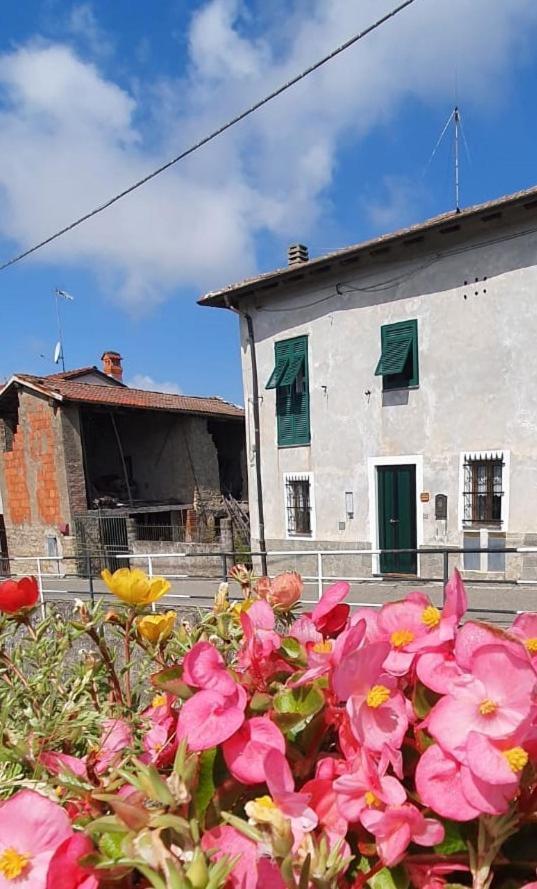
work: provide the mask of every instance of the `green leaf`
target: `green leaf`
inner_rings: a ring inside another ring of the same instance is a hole
[[[183,700],[190,698],[195,692],[182,680],[183,670],[182,666],[172,666],[159,671],[151,676],[151,684],[161,691],[166,691],[177,696]]]
[[[250,702],[250,710],[255,713],[266,712],[272,706],[272,696],[268,694],[260,692],[255,692]]]
[[[434,847],[436,853],[440,855],[447,856],[460,852],[467,852],[467,844],[461,833],[461,827],[459,823],[445,819],[442,823],[445,829],[445,836],[442,842]]]
[[[215,747],[204,751],[200,754],[198,783],[194,796],[194,802],[196,814],[199,821],[203,823],[206,811],[215,791],[213,771],[217,748]]]
[[[420,682],[416,682],[413,697],[413,705],[415,713],[420,719],[424,719],[430,711],[433,705],[433,700],[431,700],[432,693]],[[437,695],[435,699],[439,699]]]
[[[372,889],[408,889],[409,885],[409,879],[403,867],[398,866],[391,868],[384,868],[367,880],[367,885]],[[368,859],[362,856],[358,866],[360,871],[366,874],[371,870],[372,866]]]
[[[99,844],[99,848],[110,860],[115,861],[123,856],[122,847],[123,840],[126,834],[114,833],[105,833],[100,837]]]
[[[324,705],[325,701],[324,694],[314,685],[290,689],[286,688],[274,696],[274,707],[277,713],[284,714],[298,715],[302,717],[311,716],[320,711]]]
[[[300,643],[292,637],[284,637],[281,641],[280,653],[289,660],[296,662],[299,662],[305,666],[306,664],[306,660],[305,653]]]

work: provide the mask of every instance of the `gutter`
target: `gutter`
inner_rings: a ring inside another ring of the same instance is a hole
[[[252,384],[252,401],[254,425],[254,442],[256,487],[258,511],[259,541],[259,547],[261,554],[262,575],[268,575],[265,534],[264,509],[263,492],[261,470],[261,448],[258,375],[253,322],[251,315],[239,309],[225,297],[226,307],[245,319],[247,327],[251,362]]]

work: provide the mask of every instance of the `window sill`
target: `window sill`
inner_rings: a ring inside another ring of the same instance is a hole
[[[311,445],[311,441],[307,443],[289,444],[290,445],[284,444],[278,444],[277,446],[279,450],[287,449],[291,449],[303,447],[310,447]]]
[[[411,390],[416,390],[420,388],[420,384],[412,384],[407,386],[401,386],[386,388],[382,387],[382,394],[388,393],[397,392],[405,392]]]

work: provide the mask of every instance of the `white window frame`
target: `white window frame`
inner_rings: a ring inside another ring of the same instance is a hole
[[[476,536],[476,548],[489,549],[489,537],[506,535],[508,530],[510,498],[510,450],[502,448],[495,448],[476,451],[464,451],[460,453],[459,476],[459,531],[463,532],[462,545],[464,547],[464,534],[471,534]],[[499,527],[481,528],[474,528],[464,524],[464,465],[470,460],[491,460],[498,456],[502,455],[503,464],[502,477],[501,523]],[[466,572],[503,574],[506,570],[489,570],[489,557],[492,554],[484,553],[479,554],[479,568],[473,569],[464,568],[464,552],[460,559],[460,569]]]
[[[503,448],[496,448],[492,449],[484,449],[477,451],[464,451],[460,453],[459,462],[459,502],[458,517],[459,531],[467,531],[478,530],[464,524],[464,465],[469,460],[485,460],[492,459],[501,454],[503,459],[502,482],[503,494],[501,504],[501,523],[499,527],[487,529],[494,533],[507,533],[509,525],[510,487],[510,451]]]
[[[302,540],[307,541],[315,539],[316,535],[316,521],[315,498],[314,473],[310,472],[288,472],[283,474],[283,503],[286,540]],[[298,535],[289,532],[287,505],[287,484],[289,480],[309,481],[310,505],[310,512],[311,534],[307,535]]]

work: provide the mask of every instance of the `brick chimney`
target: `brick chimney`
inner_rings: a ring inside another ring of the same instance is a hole
[[[109,350],[104,352],[101,358],[103,365],[103,372],[120,382],[122,382],[123,374],[122,361],[122,357],[117,351]]]

